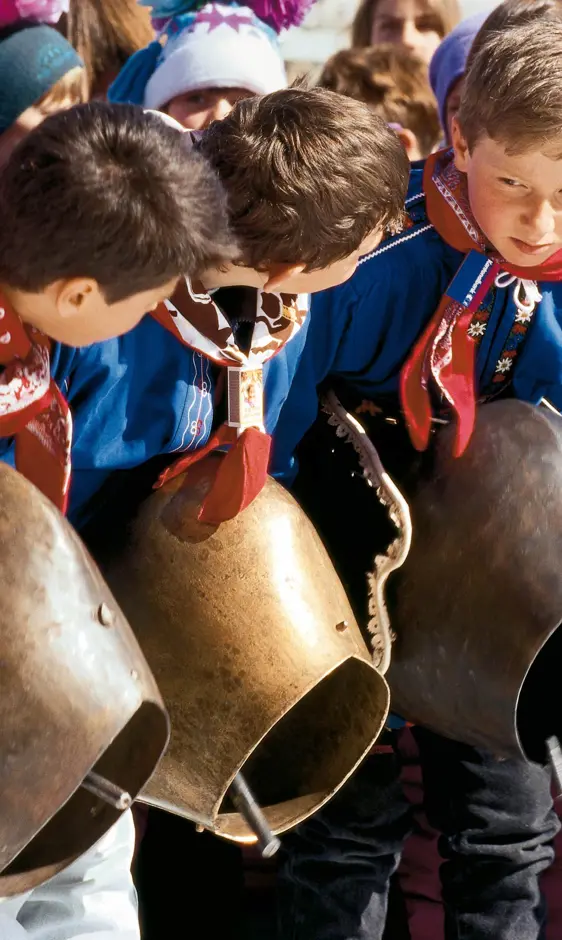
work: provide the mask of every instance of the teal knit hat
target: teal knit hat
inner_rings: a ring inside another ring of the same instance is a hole
[[[73,48],[62,35],[49,26],[29,23],[23,23],[14,28],[9,27],[0,33],[0,134],[7,130],[27,108],[31,106],[50,90],[62,77],[74,68],[83,66],[83,62]]]

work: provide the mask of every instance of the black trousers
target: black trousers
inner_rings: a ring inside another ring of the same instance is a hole
[[[443,738],[419,727],[414,729],[422,765],[428,821],[440,832],[441,874],[446,940],[536,940],[545,937],[546,910],[539,889],[539,876],[553,861],[552,842],[560,826],[552,806],[549,771],[538,765],[515,760],[498,760],[486,752]],[[381,940],[385,926],[390,878],[398,866],[403,845],[411,829],[411,809],[401,789],[399,757],[395,754],[373,754],[337,795],[321,812],[283,839],[283,857],[279,877],[279,937],[283,940]]]

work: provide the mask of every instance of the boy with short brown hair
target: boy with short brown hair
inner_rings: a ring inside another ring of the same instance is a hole
[[[64,389],[70,402],[77,394],[88,428],[92,411],[100,411],[87,354],[103,341],[125,335],[174,290],[180,277],[205,267],[229,261],[238,253],[227,224],[225,196],[211,168],[202,158],[186,149],[182,136],[156,116],[130,106],[92,103],[49,117],[19,144],[0,176],[0,359],[5,407],[0,424],[0,459],[15,459],[18,468],[64,510],[70,493],[70,453],[76,454],[81,431],[73,431]],[[98,439],[89,433],[81,442],[86,452],[74,464],[89,467],[87,475],[76,474],[71,495],[80,501],[80,479],[84,480],[90,494],[98,489],[107,470],[125,468],[167,450],[184,402],[170,399],[168,413],[157,407],[160,424],[156,419],[134,429],[133,402],[139,398],[139,409],[147,419],[149,374],[162,346],[161,329],[155,321],[150,360],[126,382],[119,360],[103,366],[109,385],[103,399],[111,411]],[[165,375],[173,386],[172,366]],[[78,379],[78,361],[84,374]],[[21,385],[29,394],[16,392]]]
[[[319,80],[319,85],[351,98],[365,102],[394,129],[402,141],[411,161],[425,158],[436,148],[441,136],[441,132],[436,101],[429,84],[426,65],[407,49],[390,43],[371,47],[343,50],[335,54],[325,65]]]
[[[147,354],[127,370],[112,342],[98,342],[125,334],[174,289],[180,276],[237,255],[228,226],[224,195],[209,164],[185,148],[182,136],[155,117],[135,108],[97,104],[74,108],[47,118],[17,145],[0,177],[0,460],[13,464],[64,512],[69,495],[84,502],[99,490],[110,471],[127,469],[173,448],[175,431],[181,437],[187,421],[185,363],[170,362],[163,353],[162,328],[154,321]],[[139,938],[136,899],[130,871],[135,834],[131,814],[126,813],[104,838],[65,870],[27,894],[0,899],[0,931],[11,937],[46,935],[71,940],[95,933],[101,938]],[[92,355],[109,347],[106,356],[92,368]]]
[[[78,347],[125,333],[138,323],[150,308],[170,294],[181,274],[236,256],[235,240],[229,236],[224,195],[210,166],[196,154],[187,152],[181,136],[158,117],[130,106],[95,103],[54,115],[22,142],[0,175],[0,291],[27,322],[59,341]]]
[[[274,470],[289,477],[294,448],[317,415],[316,388],[324,381],[339,381],[347,409],[365,408],[365,401],[407,429],[415,450],[426,450],[435,418],[456,424],[455,454],[461,454],[471,438],[477,403],[505,394],[538,405],[544,397],[562,411],[562,22],[551,17],[492,34],[480,45],[468,73],[459,115],[453,122],[453,149],[429,157],[423,170],[413,168],[407,204],[409,227],[371,252],[348,283],[313,300],[307,344],[277,428]],[[441,874],[446,940],[534,940],[545,935],[545,914],[538,878],[553,859],[552,841],[560,825],[552,809],[549,772],[544,766],[512,759],[500,761],[486,751],[451,741],[418,726],[414,731],[420,750],[429,822],[441,832]],[[401,791],[399,757],[392,752],[372,757],[327,808],[285,840],[287,854],[283,874],[282,936],[296,940],[377,940],[383,936],[389,884],[411,824],[410,809]],[[348,505],[338,514],[329,488],[321,521],[344,577],[357,581],[372,562],[372,533],[362,531]]]
[[[255,272],[269,271],[266,290],[286,290],[290,279],[290,290],[313,292],[332,285],[352,272],[360,253],[365,253],[374,238],[401,225],[406,161],[388,129],[362,102],[350,101],[347,108],[342,108],[339,96],[329,90],[318,88],[308,90],[297,87],[241,101],[227,118],[215,123],[203,134],[198,148],[216,172],[227,194],[230,222],[242,255],[232,272],[233,284],[255,283]]]

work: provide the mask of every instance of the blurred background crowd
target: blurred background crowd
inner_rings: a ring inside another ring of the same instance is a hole
[[[424,157],[447,137],[449,120],[458,105],[465,61],[474,35],[491,7],[488,0],[441,0],[306,0],[288,0],[283,20],[271,15],[268,0],[255,0],[247,6],[230,3],[202,3],[195,0],[155,0],[154,6],[134,0],[0,0],[0,160],[5,160],[19,139],[49,113],[94,98],[128,101],[167,112],[187,127],[200,130],[211,121],[224,116],[240,97],[273,91],[301,76],[347,95],[366,100],[399,134],[412,160]]]

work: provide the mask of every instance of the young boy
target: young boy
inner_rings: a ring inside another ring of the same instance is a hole
[[[66,504],[71,460],[77,455],[77,475],[87,458],[88,491],[94,491],[104,467],[123,468],[168,450],[173,431],[183,416],[179,362],[170,368],[157,343],[161,328],[156,322],[152,358],[134,365],[134,381],[122,378],[118,362],[93,374],[76,368],[93,344],[129,330],[152,308],[173,291],[180,276],[235,256],[227,223],[223,193],[211,169],[202,159],[184,149],[182,137],[156,117],[125,106],[82,106],[49,118],[20,144],[0,176],[0,409],[1,459],[11,461],[61,508]],[[135,835],[130,814],[125,814],[113,830],[71,867],[29,895],[0,901],[0,931],[8,930],[7,937],[26,936],[67,940],[84,936],[138,938],[137,906],[129,871]],[[108,400],[114,421],[108,424],[105,438],[97,440],[89,433],[88,420]],[[68,397],[84,418],[73,444]],[[102,379],[106,379],[102,401],[97,395]]]
[[[453,124],[453,150],[430,157],[423,170],[413,170],[407,206],[411,225],[365,258],[355,276],[341,288],[323,293],[314,301],[306,347],[277,427],[274,467],[281,474],[294,473],[293,449],[317,415],[316,387],[326,379],[342,381],[352,395],[378,401],[385,413],[396,411],[398,393],[410,437],[419,451],[427,447],[433,402],[449,400],[448,415],[456,421],[458,453],[470,439],[475,402],[506,393],[536,404],[544,397],[560,410],[562,398],[562,23],[551,18],[490,35],[478,50],[467,77],[461,108]],[[429,821],[442,833],[441,852],[446,860],[441,870],[447,940],[507,940],[544,938],[545,916],[537,878],[552,861],[552,840],[558,828],[550,795],[550,774],[541,766],[494,757],[418,728],[416,732],[424,774]],[[383,937],[389,882],[411,823],[399,782],[396,756],[373,756],[325,811],[286,840],[281,917],[283,937],[340,940]]]
[[[113,382],[103,371],[107,363],[118,362],[124,382],[129,374],[138,374],[140,362],[162,372],[155,351],[155,330],[160,328],[159,342],[166,343],[166,368],[190,387],[183,416],[171,433],[179,461],[168,473],[177,473],[188,463],[206,454],[209,447],[232,447],[222,466],[224,473],[205,501],[205,518],[217,523],[232,516],[250,500],[265,479],[269,449],[267,435],[272,433],[289,389],[308,329],[307,302],[298,293],[319,290],[342,282],[354,272],[360,255],[379,242],[385,229],[401,221],[409,168],[404,149],[394,133],[365,104],[351,100],[343,111],[341,97],[323,89],[304,90],[297,88],[239,102],[230,115],[203,133],[198,149],[219,176],[228,199],[230,225],[241,252],[235,263],[201,266],[197,278],[181,282],[170,303],[157,312],[164,326],[172,319],[173,335],[148,318],[122,339],[94,347],[85,353],[85,376],[100,374],[95,410],[83,408],[73,397],[73,385],[83,388],[80,363],[67,391],[74,410],[76,437],[71,516],[96,552],[113,535],[118,516],[128,518],[138,490],[153,484],[162,466],[160,461],[134,474],[109,474],[101,493],[90,492],[92,458],[87,450],[82,460],[82,443],[99,441],[102,461],[114,448],[111,430],[120,420],[106,394]],[[174,935],[184,918],[184,909],[174,912],[174,903],[183,904],[183,872],[179,869],[168,873],[169,895],[164,915],[168,935]],[[225,423],[232,398],[232,371],[226,384],[224,366],[241,368],[239,398],[250,425],[242,435]],[[129,427],[146,429],[144,413],[137,413],[132,401]],[[168,405],[155,382],[154,391],[164,416]],[[247,378],[253,382],[253,395],[243,395]],[[249,479],[240,473],[240,465],[250,467]]]
[[[223,417],[215,408],[222,366],[249,362],[256,373],[264,365],[265,410],[254,422],[271,432],[286,396],[307,332],[306,306],[292,295],[338,284],[353,273],[361,252],[370,251],[401,216],[408,171],[407,157],[395,135],[361,103],[352,102],[343,117],[340,97],[326,91],[295,89],[240,103],[228,118],[212,126],[199,145],[203,160],[186,147],[186,138],[155,117],[128,107],[87,106],[49,119],[18,147],[0,180],[0,287],[6,386],[36,377],[56,415],[39,414],[47,445],[30,453],[29,442],[34,436],[35,408],[4,424],[0,458],[14,462],[14,432],[17,436],[16,465],[64,508],[68,491],[69,405],[73,418],[70,519],[82,527],[130,477],[118,471],[139,466],[160,455],[202,451]],[[13,900],[4,903],[33,934],[39,920],[50,923],[52,938],[70,940],[94,929],[127,940],[137,937],[130,899],[131,833],[121,830],[121,836],[36,893],[39,903]],[[223,182],[239,252],[236,256],[226,227],[215,173]],[[140,317],[173,291],[172,303],[158,309],[158,319]],[[253,415],[263,408],[261,385],[258,381],[250,400]],[[218,430],[210,444],[234,442]],[[104,878],[111,900],[97,890]],[[211,511],[225,512],[217,497]],[[50,377],[44,351],[50,344]],[[227,503],[234,487],[226,486]]]
[[[365,102],[394,129],[401,140],[411,161],[415,161],[426,157],[436,149],[441,134],[437,105],[429,84],[426,65],[408,50],[392,44],[340,51],[327,62],[323,69],[318,84],[339,93]]]
[[[152,309],[173,292],[180,275],[235,256],[235,248],[227,226],[224,197],[213,172],[203,160],[186,150],[181,136],[156,116],[144,114],[133,107],[94,104],[53,116],[21,143],[0,177],[0,280],[3,380],[6,392],[31,373],[48,385],[48,358],[37,349],[48,341],[37,338],[34,329],[50,339],[50,376],[62,395],[56,394],[57,414],[66,415],[66,403],[58,401],[64,393],[87,411],[83,427],[80,423],[73,438],[78,472],[87,449],[91,460],[87,487],[91,493],[102,483],[104,468],[127,468],[169,448],[184,403],[178,388],[163,361],[158,360],[160,328],[154,323],[156,337],[142,374],[135,370],[133,387],[121,378],[119,363],[115,362],[104,397],[111,402],[104,447],[90,435],[88,414],[95,396],[92,376],[77,371],[95,344],[131,330]],[[48,479],[49,495],[63,508],[68,488],[67,457],[57,449],[56,465]],[[166,389],[173,390],[176,398],[154,409],[142,430],[133,420],[133,402],[144,415],[154,392],[161,390],[166,401]],[[0,452],[3,459],[13,459],[13,442],[7,435],[22,430],[21,407],[17,421],[5,416]],[[34,460],[29,447],[15,448],[22,465],[27,461],[31,480],[45,473],[44,462]],[[30,380],[29,416],[33,417],[35,386]]]

